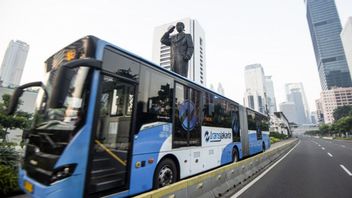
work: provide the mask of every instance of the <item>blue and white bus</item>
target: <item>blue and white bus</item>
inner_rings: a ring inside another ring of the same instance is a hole
[[[183,179],[261,152],[270,147],[268,131],[269,120],[267,116],[246,108],[231,100],[131,53],[93,36],[87,36],[71,44],[50,57],[45,63],[46,78],[44,82],[34,82],[20,86],[15,90],[8,113],[12,114],[24,89],[35,86],[41,87],[36,101],[32,127],[23,134],[26,145],[25,152],[19,172],[19,183],[22,189],[34,197],[96,197],[105,196],[124,197],[134,195],[165,186]]]

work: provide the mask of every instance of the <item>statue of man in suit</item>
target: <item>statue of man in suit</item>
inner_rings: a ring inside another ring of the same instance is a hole
[[[169,27],[167,32],[163,35],[161,39],[161,43],[167,46],[171,46],[171,70],[185,77],[187,77],[188,71],[188,62],[191,58],[194,50],[194,47],[191,35],[189,34],[184,33],[184,30],[185,26],[182,22],[178,22],[176,25],[177,34],[170,36],[170,34],[174,31],[175,27],[176,26],[171,26]]]

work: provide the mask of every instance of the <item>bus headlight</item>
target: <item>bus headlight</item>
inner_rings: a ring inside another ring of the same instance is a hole
[[[59,180],[66,178],[72,175],[77,165],[78,164],[69,164],[67,165],[66,165],[59,167],[55,169],[54,170],[51,179],[51,183],[52,183]]]

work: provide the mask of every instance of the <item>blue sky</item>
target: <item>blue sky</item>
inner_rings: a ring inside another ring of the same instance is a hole
[[[1,62],[10,39],[18,39],[26,42],[30,45],[30,49],[21,83],[41,80],[44,73],[43,61],[51,55],[66,45],[86,35],[95,35],[150,60],[152,56],[153,27],[183,18],[190,17],[199,21],[206,34],[207,84],[213,83],[216,87],[218,82],[222,83],[225,89],[225,95],[241,103],[243,102],[244,88],[244,67],[249,64],[258,63],[262,64],[266,75],[271,75],[274,82],[275,93],[278,103],[285,101],[284,84],[292,82],[303,82],[311,111],[315,109],[314,99],[318,99],[321,89],[311,41],[306,18],[304,0],[220,0],[216,1],[206,0],[181,1],[161,0],[140,1],[132,0],[101,0],[97,1],[87,0],[0,0],[0,60]],[[343,27],[348,16],[352,16],[352,0],[335,0]]]

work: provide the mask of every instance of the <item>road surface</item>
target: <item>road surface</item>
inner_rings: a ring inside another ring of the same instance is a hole
[[[352,198],[352,141],[328,140],[310,137],[301,137],[298,145],[293,150],[262,177],[257,181],[251,183],[244,187],[245,191],[236,193],[233,197],[247,198],[258,197],[266,197],[270,198],[281,197],[289,198],[306,197],[312,198],[317,197],[321,198],[326,197],[330,198],[335,197],[341,197]]]

